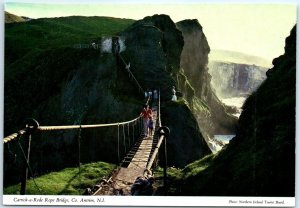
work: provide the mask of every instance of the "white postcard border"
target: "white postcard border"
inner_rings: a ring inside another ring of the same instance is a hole
[[[67,196],[45,195],[3,195],[3,205],[25,205],[40,206],[44,205],[53,206],[71,206],[69,205],[78,206],[151,206],[229,206],[236,207],[234,206],[253,207],[295,207],[295,197],[206,197],[196,197],[188,196],[184,197],[154,196],[146,196],[148,197],[140,196]]]

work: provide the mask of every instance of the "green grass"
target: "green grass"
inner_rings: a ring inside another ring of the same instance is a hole
[[[210,164],[212,160],[217,156],[213,154],[210,154],[201,159],[187,165],[183,170],[184,177],[187,178],[191,176],[194,176],[205,170]]]
[[[78,67],[86,67],[87,64],[93,64],[93,61],[99,60],[99,51],[91,49],[79,49],[74,46],[78,44],[89,44],[95,41],[100,41],[102,37],[108,37],[113,36],[122,31],[134,22],[134,20],[105,17],[88,17],[70,16],[72,17],[50,18],[45,18],[28,21],[30,22],[5,24],[5,69],[4,73],[5,77],[5,130],[6,134],[13,132],[15,127],[20,125],[25,116],[33,117],[33,109],[35,109],[51,97],[61,91],[61,86],[67,81],[69,77]],[[27,105],[27,98],[31,98],[32,102]],[[22,108],[18,107],[19,102],[23,104]],[[105,60],[103,55],[101,61]]]
[[[211,114],[210,109],[206,103],[197,97],[192,98],[194,99],[193,106],[194,109],[192,109],[196,112],[205,112],[209,114]]]
[[[33,180],[31,179],[27,181],[27,187],[26,194],[35,195],[71,195],[82,195],[86,188],[91,187],[104,177],[110,175],[115,168],[115,165],[103,162],[97,162],[93,163],[85,164],[81,166],[80,173],[78,168],[67,168],[62,170],[58,172],[52,172],[48,174],[39,177],[35,179],[37,186],[41,189],[41,194],[35,185]],[[10,186],[4,189],[4,194],[20,194],[20,184]]]
[[[101,37],[107,37],[112,36],[123,30],[133,23],[135,20],[114,18],[108,17],[88,17],[70,16],[72,17],[51,18],[37,19],[22,23],[13,23],[5,25],[5,65],[7,66],[36,48],[43,49],[43,50],[57,48],[72,47],[76,44],[90,44],[92,41],[101,40]]]
[[[167,167],[167,174],[170,179],[177,180],[181,179],[183,175],[182,170],[183,169],[172,167]],[[158,178],[163,177],[163,168],[159,167],[155,170],[154,175],[154,176]]]

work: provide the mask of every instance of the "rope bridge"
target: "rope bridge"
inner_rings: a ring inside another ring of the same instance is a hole
[[[114,182],[112,185],[112,189],[117,190],[121,188],[127,190],[126,194],[129,194],[130,187],[134,181],[139,176],[143,176],[148,173],[152,174],[151,169],[157,165],[157,160],[160,147],[163,145],[164,152],[163,156],[164,178],[164,187],[166,187],[166,165],[167,161],[166,154],[166,139],[169,133],[169,128],[161,126],[160,99],[160,92],[158,92],[158,101],[156,106],[153,111],[155,123],[155,128],[157,128],[153,137],[143,137],[142,135],[136,140],[135,131],[143,132],[143,121],[141,116],[135,118],[131,120],[113,123],[103,124],[79,125],[49,126],[39,126],[39,123],[33,119],[26,119],[26,127],[18,132],[5,137],[3,140],[4,143],[9,145],[9,143],[16,140],[18,143],[24,158],[25,159],[24,170],[21,181],[21,189],[20,194],[25,194],[26,190],[26,183],[28,176],[28,168],[33,177],[33,174],[29,162],[31,138],[34,132],[37,132],[69,130],[79,129],[78,137],[78,166],[80,172],[80,150],[81,130],[85,129],[111,127],[117,127],[117,140],[118,162],[122,164],[118,169],[118,170],[113,177]],[[130,70],[130,62],[128,65],[120,54],[118,49],[118,45],[116,45],[115,52],[115,56],[122,61],[129,75],[135,82],[140,92],[145,93],[138,81]],[[130,137],[130,124],[132,127],[132,141],[130,145],[130,138],[129,140],[129,151],[127,151],[126,144],[126,136],[125,129],[127,127],[128,137]],[[126,154],[123,160],[121,162],[120,145],[121,134],[123,134],[124,153]],[[101,186],[94,194],[95,195],[103,194],[108,195],[112,195],[115,193],[108,192]],[[25,143],[25,151],[22,147],[19,141],[23,136]],[[41,194],[41,192],[34,180],[35,185]],[[150,96],[146,103],[147,105],[150,100]]]
[[[128,190],[136,177],[143,176],[146,172],[151,174],[151,168],[156,166],[158,154],[160,147],[168,134],[163,133],[169,131],[165,127],[161,128],[160,109],[160,95],[158,92],[158,105],[153,108],[153,112],[155,119],[156,127],[158,129],[153,137],[147,137],[139,136],[139,139],[136,139],[135,131],[143,132],[143,121],[141,116],[137,117],[132,120],[112,123],[104,124],[76,125],[52,126],[39,126],[39,123],[33,119],[27,119],[25,128],[4,138],[3,143],[7,144],[15,140],[17,141],[25,159],[24,171],[21,183],[21,194],[25,194],[26,190],[26,183],[28,176],[28,169],[33,177],[33,175],[29,162],[31,137],[36,132],[43,132],[79,129],[78,142],[78,165],[80,170],[80,151],[81,129],[103,128],[108,127],[117,127],[117,141],[118,161],[120,166],[118,171],[119,175],[116,175],[114,179],[116,183],[122,181],[126,189]],[[121,160],[120,148],[121,148],[121,139],[123,139],[125,157]],[[129,140],[129,151],[127,151],[126,142],[126,129]],[[23,149],[19,142],[20,138],[24,138],[25,148]],[[123,186],[116,186],[115,189],[119,189]],[[99,190],[94,193],[98,194],[102,192]],[[132,142],[130,144],[130,137],[132,138]],[[146,103],[149,104],[149,98]],[[132,129],[132,135],[129,134]],[[127,176],[131,177],[129,180]],[[35,184],[39,190],[41,192],[37,185]]]

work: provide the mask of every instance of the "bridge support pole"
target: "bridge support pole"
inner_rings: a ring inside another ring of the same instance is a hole
[[[162,149],[163,151],[162,156],[163,164],[163,172],[164,194],[167,195],[167,138],[170,133],[170,131],[168,127],[164,126],[158,129],[159,137],[163,136],[164,137],[164,141],[162,143],[163,145]]]
[[[29,160],[30,156],[31,137],[32,134],[34,130],[36,130],[39,125],[37,121],[33,119],[27,119],[26,122],[26,133],[24,137],[25,139],[25,148],[24,157],[25,162],[23,168],[23,174],[21,178],[21,186],[20,193],[21,195],[25,195],[26,191],[26,186],[28,175]]]
[[[78,144],[78,162],[79,174],[81,171],[81,134],[82,128],[80,124],[80,126],[77,140]]]
[[[167,195],[167,151],[166,142],[167,138],[165,137],[163,144],[163,152],[164,150],[163,155],[163,173],[164,189],[165,195]]]
[[[30,152],[31,136],[32,135],[28,135],[26,136],[25,137],[25,152],[24,152],[26,156],[26,158],[23,158],[26,160],[24,164],[23,170],[23,174],[21,180],[21,188],[20,193],[21,195],[25,195],[26,190],[26,186],[28,174],[28,165],[27,165],[29,162]]]

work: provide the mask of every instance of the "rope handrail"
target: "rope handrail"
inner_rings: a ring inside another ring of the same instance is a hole
[[[155,158],[156,158],[160,147],[162,143],[165,138],[163,134],[162,136],[159,137],[159,140],[152,154],[146,167],[146,170],[150,170],[155,160]],[[158,123],[159,127],[161,127],[161,123],[160,106],[160,92],[159,90],[158,101]]]
[[[40,126],[36,129],[42,131],[59,130],[76,129],[82,128],[80,129],[89,128],[105,127],[112,126],[116,126],[128,124],[134,122],[140,118],[140,116],[136,118],[129,121],[120,122],[114,123],[104,124],[100,124],[82,125],[74,125],[56,126]]]
[[[4,143],[6,143],[17,138],[17,137],[26,133],[26,131],[27,130],[23,129],[21,130],[17,133],[14,133],[8,136],[3,139]]]
[[[127,70],[128,72],[135,81],[139,88],[140,91],[141,89],[141,92],[144,92],[144,90],[139,83],[129,68]],[[119,53],[119,56],[122,61],[126,66],[127,64],[121,55]]]
[[[77,129],[90,128],[105,127],[112,126],[116,126],[128,124],[134,122],[138,120],[141,116],[131,120],[122,122],[106,124],[101,124],[83,125],[74,125],[56,126],[41,126],[37,127],[37,130],[42,131],[61,130]],[[21,135],[25,134],[27,132],[26,129],[23,129],[18,132],[19,133],[14,133],[3,138],[3,142],[6,143],[11,141],[17,138]]]
[[[150,159],[146,167],[146,170],[150,170],[153,164],[158,153],[160,147],[164,139],[164,136],[160,136],[159,140],[156,146]]]

